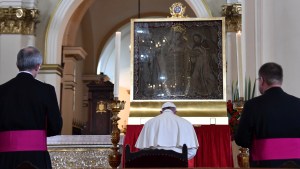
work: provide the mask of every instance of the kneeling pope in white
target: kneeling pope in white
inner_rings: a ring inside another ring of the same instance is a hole
[[[188,121],[176,115],[176,107],[172,102],[167,102],[163,104],[161,114],[153,118],[146,122],[136,142],[135,147],[139,149],[148,149],[146,148],[155,149],[161,149],[172,150],[177,152],[182,153],[182,148],[183,144],[186,144],[188,151],[188,159],[193,158],[196,154],[197,150],[199,146],[197,136],[194,129],[193,125]]]

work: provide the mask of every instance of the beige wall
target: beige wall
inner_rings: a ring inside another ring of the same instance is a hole
[[[42,51],[40,52],[44,53],[45,41],[45,37],[47,32],[47,28],[48,24],[51,19],[56,8],[60,0],[41,0],[43,1],[38,1],[38,5],[37,8],[39,9],[40,13],[40,21],[37,25],[36,38],[36,47],[37,47]]]
[[[299,15],[297,11],[300,4],[300,1],[294,0],[280,1],[282,0],[266,0],[262,1],[258,0],[252,1],[243,0],[242,2],[245,7],[243,11],[243,29],[244,34],[243,45],[243,54],[247,60],[246,68],[246,72],[254,78],[257,77],[258,70],[261,65],[267,62],[276,62],[282,65],[284,73],[283,84],[283,89],[289,93],[298,97],[300,97],[300,88],[299,90],[300,80],[297,75],[300,70],[298,64],[300,60],[299,54],[300,50],[298,43],[300,36],[300,22],[294,22],[298,19]]]

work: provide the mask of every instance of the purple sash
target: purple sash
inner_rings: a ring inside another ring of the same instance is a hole
[[[14,131],[6,131],[0,132],[0,152],[6,152],[25,151],[46,151],[47,149],[46,131],[44,130],[18,130]]]
[[[290,159],[300,159],[300,138],[274,138],[270,139],[266,139],[254,140],[252,149],[251,150],[251,157],[253,161],[264,160],[269,160]]]

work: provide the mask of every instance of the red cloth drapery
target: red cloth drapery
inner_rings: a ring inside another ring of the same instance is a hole
[[[143,127],[143,125],[127,125],[126,132],[126,134],[124,138],[123,150],[122,157],[122,165],[124,169],[125,159],[125,149],[126,145],[130,145],[130,148],[131,152],[135,152],[139,150],[136,148],[135,147],[136,140],[137,140],[140,133]]]
[[[203,125],[199,127],[195,127],[196,132],[200,146],[194,159],[189,161],[189,167],[233,167],[233,160],[232,155],[231,140],[230,129],[228,125]],[[139,151],[134,146],[139,135],[144,125],[128,125],[126,134],[124,140],[123,157],[122,155],[123,166],[124,168],[125,152],[125,147],[128,143],[131,148],[131,152]]]
[[[230,129],[228,125],[203,125],[199,127],[195,127],[195,129],[200,147],[199,148],[196,155],[195,160],[194,166],[197,167],[233,167],[233,160],[232,153],[231,138]]]

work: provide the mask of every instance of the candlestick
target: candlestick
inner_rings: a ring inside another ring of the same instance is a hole
[[[243,62],[241,46],[241,31],[238,31],[236,34],[236,40],[237,56],[237,60],[238,76],[238,81],[239,95],[240,97],[244,97],[244,73]]]
[[[111,111],[112,113],[112,118],[111,116],[112,124],[111,140],[112,146],[111,148],[112,150],[108,156],[109,161],[109,165],[113,168],[117,168],[120,164],[121,160],[121,154],[119,151],[120,144],[119,146],[118,144],[120,140],[120,131],[118,127],[118,120],[120,120],[120,118],[118,116],[119,112],[124,109],[125,103],[125,101],[121,101],[117,99],[110,101],[98,101],[97,104],[97,112],[107,112],[108,109],[110,113]]]
[[[114,97],[117,98],[118,98],[119,94],[119,80],[120,64],[120,54],[121,38],[121,32],[116,32],[115,41],[115,50],[116,54],[115,63],[115,75],[114,92]]]
[[[120,140],[120,131],[118,127],[118,120],[120,120],[120,118],[118,116],[119,112],[124,109],[125,103],[125,101],[115,100],[114,101],[110,103],[110,108],[112,112],[113,115],[111,119],[112,121],[112,127],[111,140],[113,147],[111,147],[112,151],[109,155],[109,163],[112,168],[116,168],[120,165],[121,159],[121,154],[119,151],[119,146],[118,144]]]

